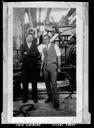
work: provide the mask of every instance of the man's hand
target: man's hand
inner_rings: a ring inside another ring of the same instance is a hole
[[[59,69],[58,67],[57,72],[59,72],[60,74],[61,70],[60,67]]]
[[[42,69],[40,72],[40,76],[42,77],[43,76]]]
[[[24,55],[27,55],[27,52],[24,52]]]

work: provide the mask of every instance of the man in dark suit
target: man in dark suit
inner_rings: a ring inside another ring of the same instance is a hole
[[[38,61],[40,57],[40,53],[38,51],[37,46],[37,42],[35,42],[34,37],[35,36],[31,33],[28,33],[26,36],[26,41],[25,43],[21,45],[21,56],[23,64],[22,67],[22,73],[23,89],[23,97],[22,95],[23,99],[23,102],[27,102],[28,100],[28,83],[32,82],[32,98],[34,102],[38,102],[37,89],[37,73]]]

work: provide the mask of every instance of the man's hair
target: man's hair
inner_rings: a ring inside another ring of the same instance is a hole
[[[26,36],[27,38],[28,35],[32,35],[33,39],[34,37],[35,36],[31,33],[27,33]]]
[[[49,39],[51,37],[47,34],[46,34],[42,37],[45,38],[43,37],[48,36]]]
[[[27,33],[31,33],[32,35],[32,32],[35,36],[35,30],[31,28],[28,28]]]
[[[29,33],[33,33],[35,36],[35,31],[33,30],[29,30],[28,34]]]

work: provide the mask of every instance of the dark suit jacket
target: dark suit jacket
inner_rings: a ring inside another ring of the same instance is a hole
[[[40,61],[40,54],[37,48],[37,46],[36,42],[33,42],[31,45],[31,47],[29,49],[27,43],[21,45],[20,50],[21,48],[21,54],[22,64],[23,62],[22,67],[22,72],[25,72],[23,74],[25,78],[27,78],[33,74],[34,76],[34,73],[38,73],[37,72],[38,65]]]
[[[37,64],[38,60],[40,56],[40,54],[37,48],[37,45],[34,41],[31,45],[31,46],[29,49],[27,43],[23,44],[22,43],[20,50],[21,48],[21,57],[23,64],[29,64],[27,63],[33,64]]]

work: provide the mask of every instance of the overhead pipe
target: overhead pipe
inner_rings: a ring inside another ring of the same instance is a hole
[[[28,9],[28,15],[30,23],[30,26],[33,27],[35,27],[33,25],[33,21],[31,15],[29,7]]]
[[[45,22],[49,20],[49,17],[51,12],[51,8],[48,8],[46,13]]]
[[[41,8],[39,8],[39,23],[40,23],[41,20]],[[40,28],[40,24],[39,25],[39,29]]]
[[[74,17],[73,18],[69,23],[69,25],[73,25],[76,21],[76,16]]]
[[[66,16],[62,16],[58,24],[59,26],[65,21],[63,20],[67,20],[72,14],[75,15],[76,8],[75,10],[75,8],[71,8],[67,14]]]
[[[67,14],[66,17],[70,17],[76,10],[76,8],[71,8]]]

